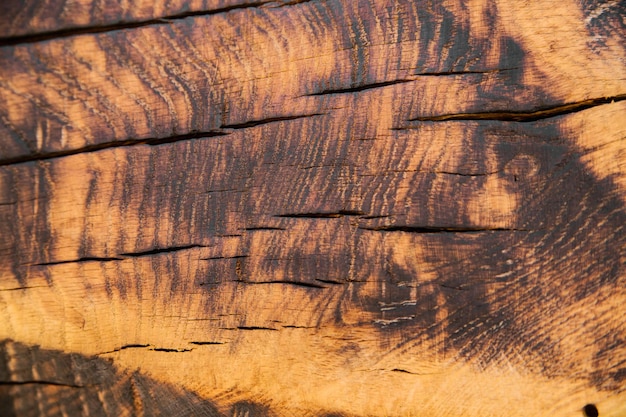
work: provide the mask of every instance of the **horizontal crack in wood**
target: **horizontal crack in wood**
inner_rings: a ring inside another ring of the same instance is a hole
[[[182,251],[190,249],[199,248],[205,248],[209,246],[201,245],[194,244],[192,245],[178,246],[174,247],[158,248],[146,251],[133,253],[125,253],[121,254],[122,256],[133,257],[140,257],[152,255]]]
[[[477,173],[473,174],[467,173],[454,172],[446,171],[418,171],[421,173],[428,173],[435,174],[450,175],[468,177],[480,177],[492,175],[500,173],[502,171],[496,171],[484,173]]]
[[[323,289],[328,287],[314,283],[306,282],[290,281],[282,280],[278,280],[274,281],[235,281],[243,284],[256,285],[280,284],[286,285],[290,285],[302,287],[311,288]]]
[[[288,213],[276,215],[273,217],[286,218],[309,218],[313,219],[320,218],[339,218],[345,216],[360,216],[366,214],[362,211],[346,210],[341,210],[337,212],[319,212],[297,213]]]
[[[235,5],[210,10],[206,10],[187,12],[146,20],[135,22],[124,22],[108,25],[64,29],[34,34],[11,37],[0,37],[0,47],[39,42],[87,34],[93,34],[118,31],[120,30],[137,28],[154,25],[160,25],[169,24],[174,21],[194,17],[208,16],[225,13],[239,9],[258,8],[273,1],[260,1],[258,2]]]
[[[609,97],[595,98],[573,103],[569,103],[525,112],[503,111],[478,112],[474,113],[463,113],[418,117],[408,120],[411,121],[429,121],[433,122],[454,121],[461,121],[484,120],[512,122],[532,122],[578,112],[601,105],[626,100],[626,94]]]
[[[242,129],[254,127],[261,125],[277,122],[294,120],[303,118],[307,118],[317,116],[322,116],[327,114],[325,113],[313,113],[313,114],[286,116],[273,117],[264,119],[248,121],[243,123],[236,124],[222,125],[221,128],[224,129]]]
[[[96,262],[103,262],[122,261],[128,257],[139,257],[169,253],[198,248],[206,248],[210,246],[194,244],[190,245],[161,248],[155,248],[147,251],[139,252],[123,253],[118,256],[122,257],[86,257],[70,260],[55,261],[32,264],[32,266],[52,266],[75,263]]]
[[[107,354],[118,352],[128,349],[141,349],[148,348],[152,345],[146,344],[127,344],[129,345],[124,345],[118,348],[113,349],[113,350],[100,353],[96,354],[97,356]]]
[[[420,78],[410,78],[406,79],[401,79],[385,81],[354,86],[343,88],[329,89],[307,94],[304,96],[315,96],[350,93],[359,92],[367,90],[380,88],[389,86],[417,81]],[[498,69],[479,71],[455,71],[427,72],[413,74],[416,77],[440,77],[464,75],[481,75],[500,72],[517,69],[518,68],[506,68],[502,69]]]
[[[144,145],[154,146],[173,143],[187,140],[209,138],[219,136],[225,136],[230,133],[218,131],[209,131],[205,132],[197,132],[161,138],[133,139],[129,140],[108,142],[90,145],[81,148],[45,153],[38,153],[10,158],[0,159],[0,166],[4,166],[14,164],[52,159],[84,153],[89,153],[112,148]]]
[[[192,348],[165,348],[155,347],[150,344],[128,344],[112,350],[96,354],[97,356],[119,352],[123,350],[132,349],[144,349],[157,352],[171,352],[178,353],[189,352],[193,350]]]
[[[214,260],[233,259],[238,259],[250,257],[247,255],[236,255],[234,256],[220,256],[204,258],[200,258],[200,260]]]
[[[434,77],[464,75],[480,75],[496,73],[501,72],[515,70],[519,68],[503,68],[501,69],[482,70],[471,71],[473,70],[465,71],[449,71],[433,72],[429,72],[415,73],[414,76],[427,77]]]
[[[309,326],[291,325],[284,325],[281,327],[288,329],[315,329],[318,327],[314,326]]]
[[[398,80],[395,80],[375,83],[367,84],[345,88],[324,90],[317,92],[307,94],[304,96],[316,96],[351,93],[358,92],[367,90],[380,88],[393,85],[405,83],[414,82],[416,79],[402,79]]]
[[[315,280],[320,282],[335,285],[342,285],[346,283],[344,282],[338,281],[326,279],[322,279],[316,278]]]
[[[194,349],[184,348],[152,348],[154,349],[150,349],[150,350],[158,352],[171,352],[178,353],[189,352],[193,350]]]
[[[110,257],[85,257],[82,258],[71,260],[56,261],[50,262],[31,264],[34,266],[52,266],[66,264],[74,263],[93,262],[101,262],[120,261],[124,258]]]
[[[282,7],[295,5],[312,2],[317,0],[291,0],[293,1],[288,1],[281,4],[277,7]]]
[[[370,227],[364,226],[358,226],[359,229],[374,231],[389,232],[393,232],[398,231],[403,232],[427,234],[446,233],[467,233],[490,232],[530,232],[530,229],[510,228],[501,228],[493,227],[495,228],[473,227],[447,227],[425,226],[392,225],[394,226],[374,226]]]
[[[407,370],[399,368],[393,368],[392,370],[391,368],[391,372],[396,372],[409,374],[413,375],[417,375],[413,372],[411,372]]]
[[[226,328],[225,330],[238,330],[253,331],[258,330],[275,331],[279,331],[277,330],[279,329],[260,326],[239,326],[234,329],[232,329]]]

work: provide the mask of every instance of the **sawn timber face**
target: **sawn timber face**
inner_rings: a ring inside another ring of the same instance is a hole
[[[62,361],[80,351],[82,361],[103,366],[111,382],[93,382],[114,397],[127,395],[116,388],[133,378],[167,396],[216,413],[274,415],[524,415],[579,416],[585,403],[596,403],[603,417],[623,414],[626,350],[624,346],[625,256],[624,94],[623,33],[607,34],[602,47],[586,43],[599,17],[583,22],[574,11],[562,16],[566,30],[592,25],[566,42],[545,33],[562,9],[547,12],[544,21],[530,23],[532,13],[507,2],[447,6],[413,2],[310,2],[277,8],[252,7],[151,25],[3,47],[0,83],[3,149],[0,159],[0,253],[0,308],[9,320],[0,326],[5,351],[17,358],[45,351]],[[9,387],[14,411],[29,392]],[[572,53],[563,44],[594,60],[563,61]],[[180,393],[164,383],[180,384],[191,392]],[[128,377],[137,368],[151,376]],[[10,368],[5,381],[20,381]],[[116,370],[94,355],[114,360]],[[52,397],[69,387],[54,386]]]

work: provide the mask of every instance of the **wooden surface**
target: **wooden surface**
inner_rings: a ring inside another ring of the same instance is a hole
[[[0,416],[110,415],[305,416],[583,416],[626,417],[626,30],[624,1],[337,1],[108,1],[28,0],[3,2],[0,29]]]

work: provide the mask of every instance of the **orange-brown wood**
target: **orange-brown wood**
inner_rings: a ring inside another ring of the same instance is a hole
[[[68,1],[32,2],[21,12],[8,3],[18,20],[0,25],[0,330],[0,415],[21,415],[498,416],[626,416],[626,244],[626,32],[622,2],[406,1],[310,1],[292,2],[150,2],[149,6],[87,2],[73,15]],[[43,10],[57,10],[51,19],[42,19]]]

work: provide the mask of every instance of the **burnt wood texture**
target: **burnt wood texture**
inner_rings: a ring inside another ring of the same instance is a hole
[[[213,1],[9,0],[0,4],[0,292],[0,415],[5,416],[188,416],[480,416],[625,417],[626,406],[626,1],[404,0]]]

